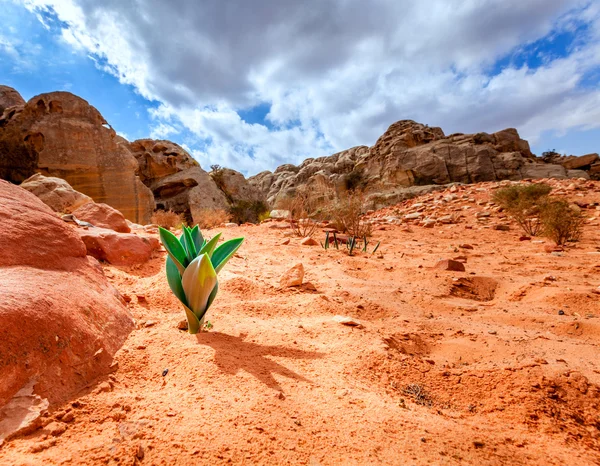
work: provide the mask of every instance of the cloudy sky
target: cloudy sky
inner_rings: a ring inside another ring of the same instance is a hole
[[[118,132],[131,140],[146,137],[171,139],[187,148],[205,168],[215,163],[251,174],[286,163],[297,163],[305,158],[326,155],[357,145],[372,145],[393,121],[411,119],[452,132],[494,131],[515,126],[538,154],[550,148],[573,155],[600,151],[600,2],[587,0],[40,0],[0,0],[0,83],[16,87],[26,99],[52,90],[69,90],[95,105]]]

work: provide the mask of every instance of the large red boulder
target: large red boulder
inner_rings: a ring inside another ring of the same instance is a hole
[[[151,257],[154,250],[158,249],[160,245],[158,239],[148,236],[141,236],[131,233],[119,233],[109,229],[101,228],[91,228],[87,229],[80,229],[79,233],[87,249],[87,254],[99,260],[106,261],[114,265],[123,266],[131,266],[146,263]]]
[[[131,231],[123,214],[109,205],[102,203],[88,203],[83,205],[74,211],[73,214],[76,218],[90,223],[98,227],[110,229],[117,232],[128,233]]]
[[[98,262],[86,256],[86,248],[75,229],[58,218],[56,214],[33,194],[15,185],[0,180],[0,290],[0,409],[22,388],[33,386],[33,394],[48,400],[50,404],[64,401],[110,370],[113,356],[134,327],[133,319],[121,302],[118,292],[108,283]]]

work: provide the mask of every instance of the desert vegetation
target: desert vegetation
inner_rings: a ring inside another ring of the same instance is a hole
[[[230,222],[231,218],[229,213],[222,209],[201,209],[195,214],[195,218],[198,226],[202,229],[212,229],[217,227],[225,223]]]
[[[542,183],[530,183],[509,186],[496,191],[493,197],[494,202],[504,209],[517,223],[527,235],[533,236],[542,235],[554,240],[556,244],[561,246],[570,241],[577,241],[581,235],[583,218],[578,207],[572,207],[567,201],[554,199],[549,196],[552,190],[549,185]]]
[[[151,223],[167,229],[178,229],[186,224],[183,214],[178,214],[170,210],[156,210],[153,214],[151,218]]]
[[[217,274],[243,243],[243,238],[238,238],[227,241],[217,247],[221,234],[220,232],[207,241],[203,236],[198,226],[192,228],[184,227],[180,239],[164,228],[160,228],[160,239],[168,254],[166,261],[166,271],[168,283],[173,293],[179,300],[184,308],[188,324],[188,331],[192,334],[198,333],[204,326],[206,313],[212,304],[218,292],[218,285]]]

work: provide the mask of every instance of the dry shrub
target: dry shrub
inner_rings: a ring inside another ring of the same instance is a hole
[[[338,195],[334,203],[331,211],[334,224],[337,229],[348,234],[350,236],[361,238],[370,237],[372,233],[372,225],[363,219],[363,214],[365,210],[365,195],[363,191],[357,190],[349,190]]]
[[[583,228],[584,218],[580,212],[569,205],[568,201],[560,200],[549,200],[540,207],[540,219],[542,226],[543,235],[553,240],[558,245],[564,245],[570,241],[578,241],[581,236]]]
[[[548,185],[541,183],[534,184],[516,185],[500,189],[493,195],[493,201],[501,207],[515,220],[527,235],[532,236],[537,236],[542,230],[542,224],[540,216],[540,208],[548,202],[548,196],[552,188]]]
[[[195,221],[201,229],[211,229],[217,227],[222,224],[230,222],[230,216],[225,210],[219,209],[202,209],[195,215],[194,219]]]
[[[229,208],[229,214],[232,222],[240,224],[247,223],[259,223],[260,219],[264,219],[269,211],[269,209],[265,202],[258,200],[239,200],[232,203]]]
[[[279,204],[281,209],[289,211],[290,215],[290,222],[292,230],[297,236],[305,237],[310,236],[316,231],[319,223],[322,219],[322,207],[324,203],[323,197],[315,190],[304,187],[299,187],[293,197],[282,200]]]
[[[358,189],[348,190],[349,189],[336,190],[332,183],[322,181],[311,185],[298,188],[294,196],[280,202],[278,207],[289,211],[292,229],[296,235],[304,237],[312,235],[318,228],[320,223],[326,220],[331,221],[336,229],[351,236],[362,238],[371,236],[373,226],[362,218],[366,206],[365,195],[363,191]]]
[[[153,214],[151,218],[151,222],[164,228],[168,228],[177,229],[184,225],[185,223],[183,214],[178,214],[170,210],[167,211],[163,210],[156,210]]]

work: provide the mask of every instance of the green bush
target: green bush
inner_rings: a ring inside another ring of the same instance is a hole
[[[548,196],[552,189],[550,186],[542,183],[525,184],[515,185],[500,189],[493,195],[493,201],[501,207],[517,222],[527,235],[536,236],[541,232],[542,228],[540,217],[540,207],[547,202]]]

